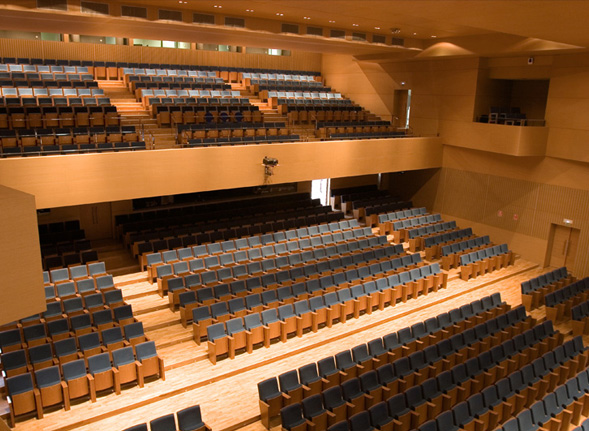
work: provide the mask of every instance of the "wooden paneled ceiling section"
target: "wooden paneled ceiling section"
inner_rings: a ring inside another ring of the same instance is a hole
[[[79,2],[70,0],[67,22],[62,12],[35,9],[35,0],[5,1],[0,6],[0,26],[4,29],[32,29],[44,31],[64,31],[64,24],[69,33],[74,33],[143,38],[160,38],[183,41],[255,46],[323,52],[347,53],[374,59],[387,58],[393,59],[416,55],[444,42],[463,48],[460,55],[474,55],[495,56],[528,53],[579,51],[589,48],[589,34],[586,30],[586,23],[589,17],[589,2],[561,0],[552,1],[474,0],[465,1],[417,0],[321,0],[317,1],[303,0],[126,0],[122,1],[96,0],[111,3],[111,15],[118,15],[118,5],[141,6],[154,9],[185,10],[223,16],[244,17],[254,24],[251,29],[238,29],[221,26],[201,26],[185,23],[160,22],[136,19],[94,16],[79,13]],[[297,35],[280,34],[280,23],[299,23],[303,34],[306,25],[372,34],[391,35],[393,27],[401,30],[393,36],[405,39],[408,50],[382,45]],[[457,55],[458,50],[449,48],[445,55]],[[439,50],[434,50],[436,56],[445,54]]]

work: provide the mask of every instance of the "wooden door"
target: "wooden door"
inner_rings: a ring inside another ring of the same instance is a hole
[[[91,240],[112,238],[112,216],[110,203],[97,203],[99,204],[81,205],[80,208],[80,220],[81,226],[84,230],[87,239]]]
[[[551,230],[551,236],[549,242],[550,246],[549,255],[548,266],[555,267],[567,266],[571,268],[573,267],[575,261],[580,230],[565,226],[553,224]]]

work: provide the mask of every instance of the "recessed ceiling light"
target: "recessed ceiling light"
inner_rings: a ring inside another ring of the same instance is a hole
[[[276,16],[282,16],[285,14],[281,13],[276,13]]]
[[[333,20],[329,20],[329,23],[335,23],[335,21]]]
[[[215,8],[222,8],[222,6],[220,5],[214,5]]]
[[[252,9],[246,9],[246,13],[247,12],[253,13],[255,11]]]
[[[305,20],[309,20],[312,18],[305,16],[304,18]]]
[[[418,34],[414,32],[413,34],[414,36]]]
[[[380,30],[382,28],[378,27],[374,27],[374,29]]]
[[[356,24],[352,24],[353,26],[357,27],[360,25]]]
[[[436,35],[432,35],[431,38],[437,38],[437,36]]]

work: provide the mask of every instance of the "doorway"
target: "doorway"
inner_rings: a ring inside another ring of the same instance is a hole
[[[411,100],[411,90],[395,90],[394,93],[393,119],[392,123],[394,127],[401,129],[408,129],[409,125],[410,112]]]
[[[321,205],[325,206],[330,204],[330,179],[320,179],[316,180],[312,180],[311,199],[320,199]]]
[[[566,226],[556,224],[552,224],[550,230],[546,262],[545,266],[558,267],[566,266],[570,268],[574,266],[576,256],[578,241],[580,234],[580,230]]]

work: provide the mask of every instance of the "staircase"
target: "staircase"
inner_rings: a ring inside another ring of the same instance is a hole
[[[110,98],[112,105],[116,106],[118,112],[121,118],[121,125],[126,126],[135,126],[137,131],[141,132],[149,146],[150,140],[150,132],[155,136],[154,131],[158,129],[156,121],[148,110],[145,110],[141,102],[137,102],[134,95],[128,89],[122,81],[118,81],[98,80],[98,87],[104,90],[105,96]],[[170,135],[175,141],[175,137]]]

